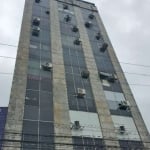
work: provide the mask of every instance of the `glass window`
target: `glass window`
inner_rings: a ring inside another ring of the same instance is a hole
[[[49,136],[53,134],[54,133],[53,128],[53,123],[40,122],[39,126],[40,132],[40,136],[43,136],[46,135],[44,136],[48,135]]]
[[[40,61],[34,61],[33,59],[29,59],[28,63],[28,67],[31,68],[36,69],[40,69]]]
[[[87,111],[86,103],[84,99],[77,99],[79,110],[80,111]]]
[[[40,70],[38,69],[33,68],[29,67],[28,70],[28,74],[35,76],[39,76],[40,74]]]
[[[24,119],[27,119],[38,120],[39,116],[39,110],[38,106],[35,106],[25,105],[24,112]]]
[[[32,75],[28,76],[27,81],[27,89],[39,90],[39,79],[40,81],[39,77],[35,76],[30,76]]]
[[[116,101],[114,92],[108,91],[104,91],[107,101],[108,100]]]
[[[38,5],[33,5],[33,9],[32,13],[33,11],[33,16],[35,16],[40,17],[41,15],[41,7]]]
[[[25,121],[24,119],[23,126],[23,133],[26,134],[32,134],[30,133],[34,134],[38,134],[38,122],[36,121]]]
[[[41,40],[42,43],[43,41],[49,43],[50,41],[50,33],[46,30],[41,30],[40,34]]]
[[[44,51],[50,51],[50,45],[47,45],[42,43],[41,46],[41,50]]]
[[[29,60],[40,61],[40,51],[37,49],[30,49],[29,52]]]
[[[40,119],[44,121],[53,121],[53,106],[52,95],[50,93],[46,92],[40,92]]]
[[[23,143],[23,149],[26,150],[36,149],[38,145],[37,146],[38,138],[38,122],[36,121],[23,121],[23,140],[26,141],[31,141],[29,142],[29,143]],[[30,142],[32,142],[32,145],[31,143]]]
[[[119,93],[115,92],[115,97],[116,101],[125,101],[125,97],[124,97],[123,93]]]
[[[109,107],[111,110],[117,110],[119,105],[120,104],[116,101],[108,101]]]
[[[50,78],[41,78],[40,89],[41,91],[45,91],[52,92],[52,79]]]
[[[26,91],[25,104],[27,105],[38,106],[39,104],[39,92],[38,91],[28,90]]]
[[[51,72],[49,71],[45,71],[41,69],[40,74],[41,77],[46,78],[51,78]]]
[[[45,51],[44,53],[44,50],[41,54],[41,63],[50,62],[51,60],[51,56],[50,51]]]
[[[54,143],[54,137],[53,139],[54,130],[53,123],[45,122],[40,122],[39,125],[39,131],[40,137],[39,135],[40,145],[40,149],[48,149],[46,150],[51,149],[51,150],[54,149],[52,143]]]

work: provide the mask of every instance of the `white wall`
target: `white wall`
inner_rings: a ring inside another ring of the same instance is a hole
[[[98,116],[96,113],[92,113],[79,111],[70,111],[70,115],[71,123],[74,123],[74,121],[80,121],[80,125],[84,128],[78,130],[74,129],[72,129],[72,136],[84,136],[89,137],[102,138],[102,134],[100,125],[99,121]]]
[[[115,129],[116,127],[116,132],[119,139],[123,139],[127,140],[125,139],[129,140],[127,139],[132,140],[140,140],[140,138],[137,130],[133,120],[131,117],[127,117],[119,116],[112,115],[112,119],[114,123]],[[126,131],[124,134],[120,134],[119,127],[123,125],[125,127]]]

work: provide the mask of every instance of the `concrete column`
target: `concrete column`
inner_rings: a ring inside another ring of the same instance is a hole
[[[28,61],[28,56],[30,40],[31,19],[32,14],[32,10],[33,0],[26,0],[25,3],[24,13],[23,18],[22,25],[18,50],[15,68],[14,75],[13,79],[11,92],[9,105],[8,112],[5,129],[4,139],[6,139],[6,140],[3,144],[3,146],[2,150],[20,150],[21,143],[20,142],[22,138],[21,136],[22,132],[23,117],[24,111],[25,96],[26,90],[27,75]],[[18,142],[8,142],[7,140],[18,140]],[[17,134],[12,134],[14,133],[19,133]]]
[[[150,136],[148,131],[145,125],[144,120],[143,120],[141,115],[134,98],[130,88],[124,75],[121,67],[119,63],[115,53],[112,45],[109,39],[103,24],[101,19],[98,14],[97,16],[96,14],[96,18],[99,24],[100,29],[105,41],[109,44],[108,50],[110,58],[115,69],[119,80],[120,81],[123,92],[126,99],[131,105],[131,111],[133,118],[134,121],[140,136],[143,143],[145,147],[146,148],[150,148]]]
[[[63,57],[63,53],[61,39],[60,27],[59,20],[59,15],[58,10],[57,1],[53,0],[50,0],[50,9],[51,37],[51,45],[52,53],[53,73],[53,90],[54,116],[54,124],[55,122],[54,130],[56,136],[64,136],[66,135],[71,137],[70,123],[69,110],[67,93],[66,80],[65,75],[65,71]],[[67,143],[72,144],[72,138],[66,138],[60,137],[62,138],[56,137],[55,138],[55,143],[60,143],[64,144]],[[56,150],[59,149],[71,150],[72,148],[71,146],[65,145],[64,146],[56,145]]]
[[[96,64],[93,54],[89,39],[87,32],[84,25],[84,22],[81,11],[79,7],[75,7],[75,13],[80,33],[80,38],[82,42],[82,45],[86,62],[87,68],[90,72],[90,79],[91,85],[93,92],[95,102],[101,126],[103,136],[106,147],[106,149],[117,150],[119,146],[119,144],[117,140],[117,136],[116,135],[115,130],[111,116],[107,102],[105,96],[102,85],[99,78],[98,74],[98,70]],[[113,147],[111,148],[108,147]]]

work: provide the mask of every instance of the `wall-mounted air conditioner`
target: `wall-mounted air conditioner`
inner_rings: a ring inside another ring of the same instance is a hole
[[[119,130],[120,134],[124,134],[126,131],[125,126],[121,125],[119,128]]]
[[[32,35],[35,36],[39,36],[40,30],[40,28],[35,26],[33,27],[32,28]]]
[[[82,78],[86,78],[85,79],[89,78],[90,72],[87,70],[83,70],[81,73]]]
[[[113,83],[117,80],[117,76],[114,74],[103,72],[99,72],[99,76],[101,80],[106,80],[111,83]]]
[[[34,17],[33,20],[32,24],[36,26],[39,26],[40,24],[40,18],[38,17]]]
[[[67,14],[64,18],[66,22],[67,22],[71,21],[71,17],[68,15]]]
[[[101,37],[101,35],[99,31],[96,35],[96,39],[99,40]]]
[[[78,30],[79,30],[77,26],[73,26],[72,31],[74,32],[78,32]]]
[[[64,4],[63,7],[63,9],[68,9],[69,8],[68,5]]]
[[[92,26],[92,22],[90,21],[89,21],[85,23],[85,25],[88,29],[89,28]]]
[[[74,130],[82,130],[83,128],[84,127],[80,125],[80,121],[73,121],[75,122],[71,124],[71,129]]]
[[[91,13],[91,15],[90,13],[88,17],[91,19],[95,19],[93,18],[95,17],[93,13]]]
[[[44,12],[47,14],[48,16],[50,13],[48,10]]]
[[[81,43],[81,42],[80,38],[79,38],[75,40],[74,43],[76,45],[80,45]]]
[[[129,102],[127,101],[121,101],[118,105],[120,110],[129,110],[130,109],[129,105],[130,106]]]
[[[81,88],[78,88],[77,91],[77,97],[80,98],[84,98],[84,97],[86,94],[86,90]]]
[[[51,71],[52,67],[53,67],[52,63],[46,62],[48,63],[46,63],[42,65],[42,69],[45,71]]]
[[[100,47],[100,51],[103,52],[105,52],[107,50],[108,46],[108,44],[107,43],[103,43],[102,47]]]

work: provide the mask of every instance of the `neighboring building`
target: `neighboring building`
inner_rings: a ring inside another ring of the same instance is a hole
[[[5,125],[7,113],[7,109],[9,108],[5,107],[0,107],[0,150],[1,150],[2,143],[4,132]]]
[[[3,144],[5,150],[34,150],[32,149],[44,150],[102,150],[106,149],[113,150],[121,149],[125,150],[130,149],[142,150],[150,148],[150,137],[135,101],[115,54],[97,10],[94,4],[78,0],[26,0],[21,32],[12,88],[5,132],[5,137],[6,141]]]

